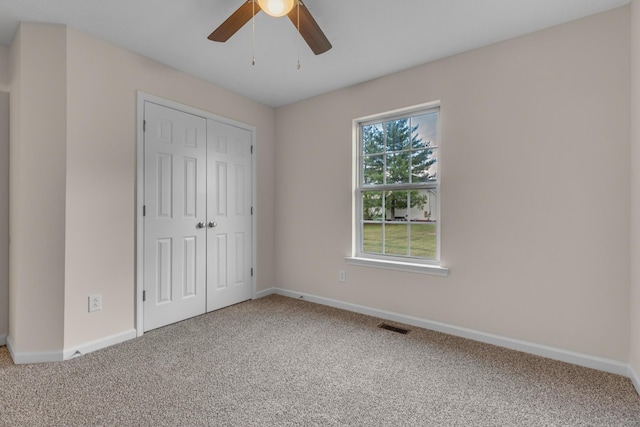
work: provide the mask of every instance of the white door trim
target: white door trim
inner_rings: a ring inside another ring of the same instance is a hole
[[[256,208],[256,157],[257,151],[255,126],[244,123],[185,105],[143,92],[138,90],[137,95],[136,140],[136,187],[135,254],[135,327],[138,338],[143,335],[143,292],[144,232],[143,221],[144,189],[144,132],[143,127],[145,102],[151,102],[166,107],[175,109],[183,112],[235,126],[250,131],[252,136],[253,155],[252,160],[252,205],[254,209],[252,219],[252,263],[254,267],[254,273],[251,278],[252,298],[255,298],[257,270],[255,268],[255,262],[257,253],[256,230],[256,219],[257,213]]]

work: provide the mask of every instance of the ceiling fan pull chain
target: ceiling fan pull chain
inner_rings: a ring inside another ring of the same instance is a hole
[[[252,9],[253,14],[252,19],[252,66],[255,66],[256,61],[255,58],[255,1],[252,1],[252,5],[253,11]]]
[[[300,36],[300,2],[299,0],[296,2],[297,6],[297,29]],[[297,57],[298,55],[297,69],[299,70],[301,69],[300,58],[300,38],[298,38],[296,43],[297,47]]]

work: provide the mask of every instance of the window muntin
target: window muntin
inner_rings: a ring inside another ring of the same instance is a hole
[[[357,256],[426,263],[438,263],[439,255],[438,140],[439,106],[426,109],[414,110],[399,116],[382,116],[358,124],[358,176],[356,193],[358,210],[357,215]]]

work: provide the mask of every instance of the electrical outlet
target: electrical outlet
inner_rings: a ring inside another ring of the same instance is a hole
[[[88,311],[91,312],[100,311],[102,308],[102,295],[100,294],[93,294],[95,295],[90,295],[88,298]]]
[[[346,282],[346,272],[344,270],[340,270],[339,273],[338,278],[339,282]]]

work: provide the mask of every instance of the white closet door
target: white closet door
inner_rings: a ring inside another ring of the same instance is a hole
[[[208,220],[207,255],[207,312],[250,299],[252,295],[252,205],[252,168],[251,155],[252,135],[250,131],[212,120],[207,120],[207,145],[208,149],[207,184],[208,188],[207,209]]]
[[[145,120],[144,147],[145,206],[144,227],[144,283],[145,299],[143,307],[144,331],[149,330],[204,313],[206,308],[206,155],[206,119],[169,108],[146,102],[144,109]]]

